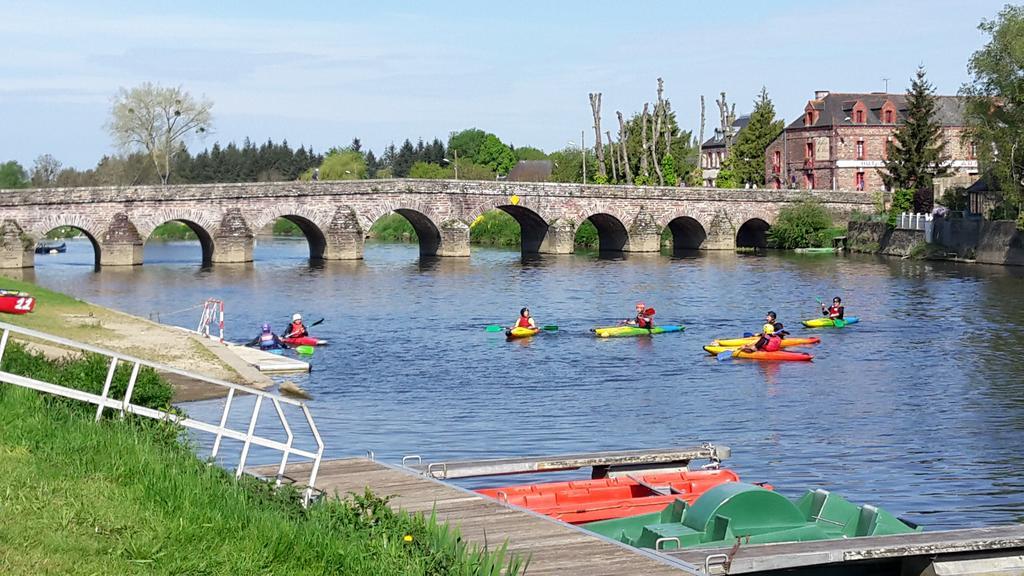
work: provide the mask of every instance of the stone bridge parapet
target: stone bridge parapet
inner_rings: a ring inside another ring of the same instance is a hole
[[[735,249],[739,243],[762,244],[765,231],[774,221],[782,207],[810,198],[822,202],[838,222],[845,222],[853,211],[870,211],[874,205],[870,193],[847,191],[726,190],[722,189],[440,180],[387,179],[376,180],[0,190],[0,268],[32,267],[34,244],[55,228],[67,225],[81,230],[93,244],[98,265],[141,265],[144,243],[159,225],[169,221],[185,222],[199,237],[205,263],[251,262],[256,233],[280,217],[295,222],[309,241],[311,259],[361,259],[367,232],[377,219],[394,211],[406,217],[419,235],[421,255],[469,257],[469,229],[475,218],[492,209],[503,209],[521,224],[523,252],[571,253],[576,230],[587,219],[597,226],[601,250],[646,252],[659,251],[662,231],[668,228],[677,249]]]

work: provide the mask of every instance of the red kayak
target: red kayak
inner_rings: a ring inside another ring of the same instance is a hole
[[[501,487],[477,490],[477,492],[506,503],[528,509],[573,524],[618,518],[660,511],[677,498],[691,503],[707,490],[722,483],[739,481],[738,475],[728,469],[653,473],[609,478]]]
[[[286,344],[290,346],[300,346],[304,345],[313,346],[320,346],[327,345],[329,341],[306,336],[302,337],[284,338],[280,339]]]
[[[25,292],[11,291],[0,289],[0,312],[11,314],[26,314],[33,311],[35,306],[35,298]]]

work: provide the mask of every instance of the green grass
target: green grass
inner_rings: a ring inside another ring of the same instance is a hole
[[[589,249],[595,249],[599,248],[599,235],[597,229],[589,219],[584,221],[576,231],[574,239],[574,244],[578,247]]]
[[[509,214],[501,210],[492,210],[483,214],[472,224],[470,232],[470,240],[472,244],[496,246],[505,246],[518,247],[521,243],[521,229],[519,223]]]
[[[180,240],[194,240],[199,239],[189,226],[181,222],[174,221],[170,221],[156,227],[149,238],[152,239],[167,241]]]
[[[36,306],[33,312],[23,315],[4,315],[3,321],[28,328],[53,334],[72,339],[94,342],[113,335],[111,331],[98,325],[100,316],[105,314],[102,309],[67,295],[26,282],[5,278],[0,281],[0,288],[28,292],[36,299]],[[69,317],[82,319],[81,325],[69,322]]]
[[[302,236],[303,234],[300,228],[293,222],[285,218],[280,218],[275,220],[272,227],[272,234],[276,236]]]
[[[368,493],[319,503],[306,510],[300,506],[297,491],[246,478],[236,482],[229,472],[199,460],[181,439],[181,430],[169,424],[140,418],[120,419],[114,414],[98,423],[93,421],[94,408],[0,383],[0,535],[0,573],[7,575],[52,574],[170,574],[213,575],[258,574],[498,575],[504,567],[508,574],[520,574],[524,567],[501,548],[487,552],[470,549],[451,531],[431,518],[391,511],[386,500]],[[96,370],[87,360],[54,364],[12,345],[4,356],[4,369],[54,377],[71,386]],[[154,392],[167,387],[156,375],[148,374]],[[155,393],[145,403],[155,405],[165,400]]]
[[[372,226],[369,231],[369,236],[380,241],[393,242],[418,242],[418,237],[411,224],[406,218],[401,215],[396,213],[392,213],[384,216],[377,220]]]

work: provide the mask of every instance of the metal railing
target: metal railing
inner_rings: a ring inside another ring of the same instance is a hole
[[[215,437],[210,458],[215,460],[225,438],[243,442],[235,475],[238,479],[243,474],[250,449],[253,445],[281,452],[281,458],[275,484],[280,486],[289,459],[292,455],[310,459],[312,463],[309,479],[303,494],[303,505],[308,505],[312,497],[324,449],[324,444],[307,405],[303,402],[253,388],[197,374],[37,331],[0,322],[0,363],[12,334],[31,340],[55,344],[62,347],[97,354],[111,359],[100,395],[34,379],[0,370],[0,382],[97,405],[96,420],[101,419],[104,409],[118,410],[122,416],[131,414],[174,423]],[[165,373],[174,374],[227,389],[225,404],[218,423],[207,422],[181,414],[140,406],[131,402],[140,369],[143,365]],[[312,451],[294,447],[294,434],[283,405],[290,405],[300,409],[317,449]],[[287,441],[281,442],[257,433],[256,427],[264,400],[272,403]],[[229,414],[236,394],[249,394],[256,397],[246,430],[235,430],[229,424]],[[118,399],[110,397],[110,390],[118,365],[122,362],[132,366],[124,397]]]

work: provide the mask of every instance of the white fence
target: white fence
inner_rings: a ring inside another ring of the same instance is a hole
[[[916,230],[920,230],[924,231],[926,228],[926,223],[932,222],[933,218],[933,214],[913,213],[907,213],[905,212],[900,214],[896,229]]]
[[[0,382],[19,386],[97,405],[96,420],[100,419],[104,409],[117,410],[121,415],[132,414],[170,422],[214,437],[211,459],[216,459],[224,439],[239,441],[242,446],[235,472],[237,477],[243,475],[251,446],[258,446],[282,453],[275,482],[280,485],[290,456],[297,456],[313,461],[304,495],[304,503],[308,505],[313,493],[324,449],[324,444],[306,403],[249,387],[204,376],[66,339],[0,322],[0,361],[12,336],[55,344],[64,348],[97,354],[111,359],[100,395],[30,378],[0,370]],[[226,389],[226,400],[218,421],[211,422],[176,413],[141,406],[130,402],[139,372],[143,366],[178,375]],[[236,395],[256,396],[244,429],[237,429],[230,424],[229,417]],[[285,438],[283,442],[256,430],[263,402],[268,402],[273,406],[279,426],[274,435]],[[132,367],[124,398],[119,399],[110,397],[110,390],[119,362]],[[305,424],[308,434],[306,441],[316,445],[313,450],[294,447],[295,430],[289,422],[287,411],[298,411],[300,416],[298,424]]]

